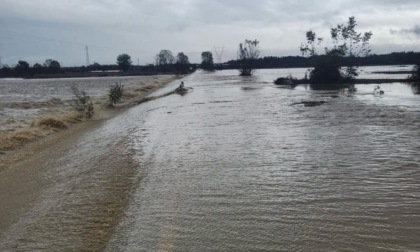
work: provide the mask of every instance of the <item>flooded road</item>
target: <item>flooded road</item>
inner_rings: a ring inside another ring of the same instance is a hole
[[[139,167],[136,186],[128,207],[108,246],[106,251],[341,251],[415,251],[420,250],[420,117],[420,98],[412,94],[409,88],[402,85],[383,86],[386,95],[381,98],[372,96],[373,85],[358,85],[359,92],[353,95],[338,92],[312,91],[302,86],[294,90],[279,88],[271,84],[270,70],[261,70],[252,78],[240,78],[234,70],[212,73],[198,72],[184,82],[194,90],[184,96],[172,96],[132,109],[130,118],[136,122],[133,126],[132,144]],[[290,106],[303,100],[327,101],[323,106],[316,107]]]
[[[306,86],[299,86],[294,90],[276,87],[271,81],[281,74],[303,75],[304,71],[293,69],[258,71],[255,76],[248,78],[237,77],[237,71],[197,72],[183,80],[191,90],[185,95],[172,95],[137,106],[110,120],[99,123],[88,131],[62,142],[15,169],[18,173],[23,166],[39,167],[32,175],[24,173],[15,190],[2,188],[13,175],[11,169],[2,173],[0,179],[0,201],[19,193],[20,185],[34,189],[25,202],[10,202],[10,208],[26,207],[30,209],[0,224],[0,250],[11,251],[80,251],[94,250],[106,244],[105,251],[414,251],[420,250],[420,101],[407,86],[400,84],[381,85],[386,94],[381,98],[372,95],[374,85],[357,85],[358,92],[354,94],[326,91],[314,91]],[[326,101],[321,107],[307,107],[293,104],[304,101]],[[178,80],[153,95],[165,94],[180,84]],[[9,212],[7,206],[1,205],[2,213]],[[36,187],[47,188],[40,191]]]

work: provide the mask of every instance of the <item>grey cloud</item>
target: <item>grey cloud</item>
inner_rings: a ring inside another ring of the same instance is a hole
[[[419,34],[419,26],[407,30],[404,25],[415,18],[420,8],[420,0],[280,0],[127,0],[69,0],[65,1],[25,0],[2,0],[0,11],[0,32],[7,30],[20,32],[24,35],[10,34],[15,40],[6,40],[0,36],[0,52],[3,60],[12,59],[9,64],[15,63],[17,59],[25,57],[29,59],[36,57],[42,59],[47,56],[64,59],[74,65],[83,64],[84,58],[84,45],[88,43],[92,58],[99,63],[113,63],[117,54],[126,52],[140,58],[141,63],[152,63],[154,56],[162,49],[171,49],[174,53],[181,51],[194,53],[198,56],[189,58],[199,63],[201,51],[210,50],[216,45],[225,45],[226,53],[235,57],[238,43],[247,38],[258,39],[266,52],[278,52],[278,56],[286,54],[298,54],[297,46],[304,40],[304,32],[308,29],[312,29],[318,33],[324,32],[328,36],[330,28],[347,21],[348,16],[355,16],[360,26],[361,31],[373,30],[374,36],[382,27],[390,38],[389,29],[398,34]],[[67,42],[70,46],[57,43],[48,43],[34,36]],[[398,41],[399,46],[407,41]],[[392,12],[392,19],[388,16]]]
[[[420,26],[418,25],[416,25],[412,28],[408,29],[404,29],[396,30],[392,29],[390,30],[391,34],[396,35],[412,35],[420,37]]]

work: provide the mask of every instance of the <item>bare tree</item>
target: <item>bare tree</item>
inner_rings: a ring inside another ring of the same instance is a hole
[[[240,67],[239,71],[241,76],[250,76],[254,73],[256,65],[256,62],[260,55],[260,50],[258,45],[259,41],[255,39],[256,40],[245,40],[245,42],[239,44],[238,55],[238,62],[239,60]]]

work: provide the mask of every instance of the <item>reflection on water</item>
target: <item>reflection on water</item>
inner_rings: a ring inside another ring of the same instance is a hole
[[[410,83],[411,88],[414,94],[420,95],[420,83]]]
[[[185,96],[174,95],[145,104],[130,110],[125,120],[131,139],[131,146],[136,153],[134,158],[139,165],[136,189],[133,193],[131,202],[108,246],[107,251],[335,251],[339,250],[360,251],[420,251],[420,159],[419,152],[420,102],[407,85],[380,85],[386,94],[382,97],[373,97],[373,85],[357,85],[358,92],[354,94],[331,91],[314,91],[305,86],[299,86],[294,90],[278,88],[271,83],[279,74],[270,70],[261,70],[251,78],[238,77],[236,71],[224,71],[212,73],[198,72],[187,78],[184,84],[194,89]],[[309,107],[291,105],[306,100],[327,102],[321,106]],[[176,88],[177,82],[167,89]],[[287,75],[289,70],[282,70]]]

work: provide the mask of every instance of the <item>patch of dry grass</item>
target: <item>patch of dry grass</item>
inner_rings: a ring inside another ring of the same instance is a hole
[[[21,129],[17,131],[6,134],[2,134],[0,137],[0,151],[6,151],[11,150],[23,144],[31,142],[40,137],[43,135],[42,132],[37,129],[33,128],[24,128],[26,129]]]
[[[0,136],[0,151],[5,151],[12,150],[20,146],[51,134],[61,130],[67,129],[70,124],[76,123],[82,121],[81,117],[78,114],[71,111],[64,112],[62,111],[60,116],[54,115],[47,115],[39,119],[33,120],[30,125],[22,128],[16,128],[14,131],[2,133]]]
[[[69,128],[68,127],[63,121],[53,118],[45,118],[43,119],[42,119],[38,122],[39,126],[44,126],[52,128],[63,129]]]

